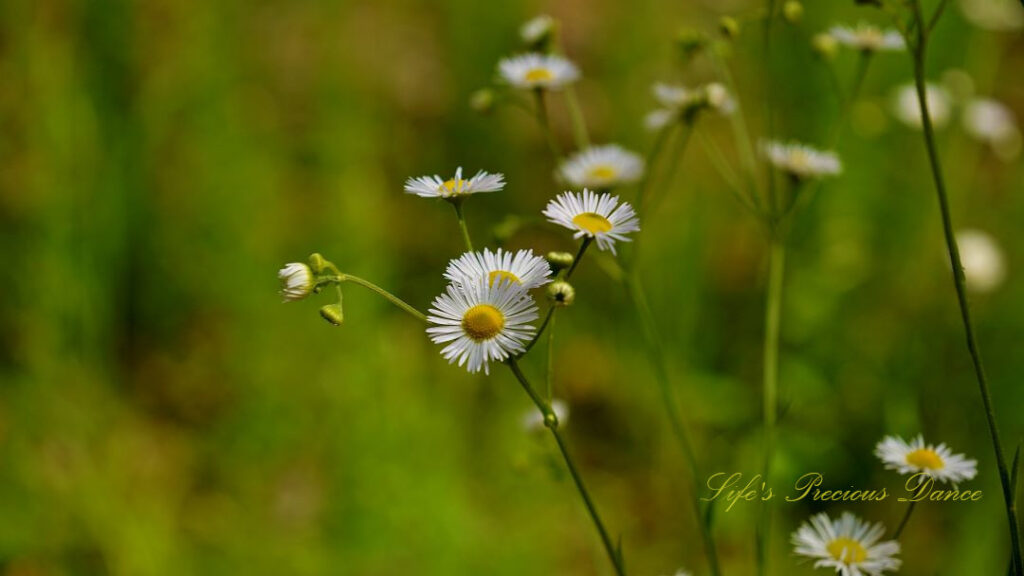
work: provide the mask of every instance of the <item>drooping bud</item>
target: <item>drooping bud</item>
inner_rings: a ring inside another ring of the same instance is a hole
[[[313,291],[315,284],[313,273],[309,266],[303,263],[287,263],[278,273],[278,277],[281,283],[281,288],[280,292],[284,302],[294,301],[302,299],[306,297]]]
[[[575,297],[575,291],[572,285],[563,280],[557,280],[548,285],[547,292],[548,299],[556,306],[569,306],[573,304]]]
[[[561,270],[571,267],[574,261],[574,256],[567,252],[553,252],[546,253],[545,257],[555,273]]]
[[[308,261],[309,265],[312,270],[314,274],[320,274],[324,271],[327,266],[327,261],[320,253],[314,253],[309,256]]]
[[[326,305],[320,308],[319,313],[326,321],[335,326],[340,326],[343,322],[343,312],[342,305],[339,303]]]
[[[799,23],[803,16],[804,8],[802,4],[797,0],[788,0],[783,7],[783,15],[786,21],[792,24]]]
[[[488,114],[493,111],[495,104],[495,96],[494,91],[488,88],[482,88],[473,92],[470,97],[470,107],[476,112],[482,114]]]
[[[740,34],[740,24],[736,19],[730,16],[723,16],[719,21],[719,32],[725,37],[729,39],[735,39]]]
[[[815,35],[812,39],[812,47],[815,53],[820,57],[826,60],[831,60],[835,57],[838,50],[838,43],[834,37],[826,33],[821,33]]]

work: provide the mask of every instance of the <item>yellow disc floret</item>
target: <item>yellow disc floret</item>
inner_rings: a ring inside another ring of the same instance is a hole
[[[856,540],[846,537],[839,537],[827,544],[826,548],[833,559],[849,564],[859,563],[865,561],[867,557],[867,552],[861,543]]]
[[[577,215],[572,219],[573,223],[580,228],[592,234],[603,233],[609,232],[612,228],[611,222],[607,219],[599,214],[591,212],[585,212]]]
[[[907,463],[918,468],[924,469],[935,470],[942,469],[945,465],[943,460],[934,450],[923,448],[911,452],[907,454],[906,459]]]
[[[461,324],[464,331],[474,341],[484,341],[492,339],[500,333],[505,324],[505,319],[502,313],[495,307],[487,304],[479,304],[468,309],[464,315]]]

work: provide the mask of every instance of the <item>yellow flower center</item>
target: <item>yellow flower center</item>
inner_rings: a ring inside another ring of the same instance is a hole
[[[589,174],[592,178],[602,180],[610,180],[616,177],[617,171],[613,166],[607,165],[596,165],[590,169]]]
[[[462,328],[469,337],[475,341],[483,341],[491,339],[500,333],[505,324],[505,319],[502,313],[495,307],[487,304],[482,304],[471,307],[464,315],[462,321]]]
[[[502,280],[506,280],[512,283],[521,284],[521,280],[516,276],[510,272],[502,270],[496,270],[490,272],[488,276],[489,278],[489,284],[492,285]]]
[[[843,562],[849,565],[865,561],[867,557],[867,552],[860,542],[847,537],[839,537],[827,544],[826,548],[833,559]]]
[[[589,212],[579,214],[572,219],[573,223],[584,230],[593,234],[609,232],[613,227],[610,221],[597,213]]]
[[[445,190],[441,191],[449,194],[453,194],[461,191],[463,187],[467,185],[469,181],[464,179],[449,179],[442,185]]]
[[[553,80],[553,75],[549,69],[545,68],[535,68],[526,72],[525,76],[525,80],[531,82],[541,82]]]
[[[918,468],[934,470],[942,469],[945,465],[943,460],[934,450],[924,448],[913,451],[907,454],[906,459],[907,463]]]

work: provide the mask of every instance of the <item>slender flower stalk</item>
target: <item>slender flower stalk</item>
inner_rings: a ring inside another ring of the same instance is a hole
[[[545,136],[549,149],[557,163],[563,155],[551,126],[547,109],[545,94],[545,90],[541,88],[534,89],[535,101],[535,113],[538,121]]]
[[[468,228],[465,218],[462,199],[458,199],[452,202],[458,221],[461,232],[468,251],[473,252],[474,250]]]
[[[916,500],[912,500],[909,504],[898,526],[894,531],[891,540],[898,540],[907,524],[915,508]]]
[[[337,271],[338,275],[329,279],[339,283],[350,282],[364,287],[376,293],[407,313],[421,321],[426,322],[427,320],[426,315],[393,294],[371,282],[362,278]]]
[[[551,432],[557,444],[576,487],[598,532],[613,568],[618,576],[625,576],[626,572],[620,551],[614,546],[593,501],[558,429],[558,418],[548,401],[542,398],[534,389],[514,358],[509,358],[507,363],[516,378],[543,416],[545,425]]]
[[[583,150],[591,146],[588,131],[583,113],[573,86],[567,86],[564,91],[565,100],[573,130],[574,139],[577,149]]]
[[[914,29],[915,41],[911,43],[915,83],[921,114],[923,134],[939,205],[947,250],[952,264],[953,280],[965,333],[967,346],[973,365],[996,458],[1010,532],[1013,568],[1018,576],[1024,575],[1024,561],[1022,557],[1020,529],[1015,506],[1014,489],[1000,438],[995,412],[981,355],[972,320],[963,266],[956,240],[942,167],[928,105],[925,71],[927,48],[930,33],[946,3],[941,3],[932,17],[926,24],[920,0],[912,0],[915,24]]]

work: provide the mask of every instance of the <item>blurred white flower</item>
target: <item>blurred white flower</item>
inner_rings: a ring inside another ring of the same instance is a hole
[[[615,255],[615,241],[630,241],[625,235],[639,230],[639,222],[636,214],[631,205],[625,202],[619,203],[619,198],[606,193],[599,195],[584,188],[582,193],[565,192],[549,202],[543,213],[552,222],[575,231],[574,238],[589,237],[594,238],[601,250],[609,250]]]
[[[294,301],[302,299],[309,295],[312,291],[314,287],[314,279],[312,271],[309,266],[303,263],[287,263],[278,273],[278,277],[281,283],[281,288],[280,293],[284,302]]]
[[[956,239],[964,271],[967,287],[976,292],[983,293],[990,292],[999,287],[1005,279],[1006,273],[1006,267],[1003,252],[994,238],[987,233],[976,229],[962,229],[956,233]]]
[[[1018,0],[960,0],[961,10],[967,20],[978,27],[994,31],[1010,31],[1024,28],[1024,8]]]
[[[529,432],[539,431],[545,429],[544,416],[540,411],[532,406],[523,416],[522,421],[522,425],[525,430]],[[559,427],[564,426],[569,417],[569,412],[568,405],[563,401],[559,399],[555,399],[551,401],[551,407],[557,418],[559,423]]]
[[[535,53],[529,53],[504,59],[499,62],[499,74],[504,81],[517,88],[524,89],[541,89],[556,90],[576,81],[580,75],[578,68],[570,61],[560,56]]]
[[[523,286],[504,279],[493,284],[483,280],[474,283],[450,284],[444,293],[435,298],[427,318],[430,327],[425,330],[435,344],[446,344],[441,353],[444,358],[465,368],[473,374],[482,370],[489,374],[489,362],[505,360],[510,355],[525,352],[525,343],[532,338],[536,330],[530,323],[538,317],[537,306]]]
[[[905,41],[901,34],[895,29],[884,30],[862,21],[855,26],[836,25],[830,29],[829,33],[838,43],[851,48],[867,52],[890,51],[900,51],[905,49]]]
[[[897,436],[887,436],[877,444],[875,454],[885,465],[887,469],[895,470],[901,474],[913,474],[924,473],[940,481],[956,484],[962,481],[974,478],[977,473],[977,461],[967,459],[961,454],[955,454],[944,444],[936,445],[926,444],[920,435],[909,443]]]
[[[503,175],[499,173],[491,174],[480,170],[472,177],[468,179],[462,179],[462,167],[458,167],[453,178],[444,181],[440,176],[425,176],[407,179],[405,186],[405,192],[422,197],[432,197],[449,198],[463,196],[483,192],[490,192],[503,190],[505,184]]]
[[[693,88],[662,83],[655,83],[652,89],[655,99],[661,107],[649,113],[645,119],[645,124],[648,129],[654,130],[662,128],[675,121],[690,117],[703,109],[710,110],[725,115],[731,114],[735,109],[735,102],[727,89],[721,83],[711,83]]]
[[[556,20],[550,16],[542,14],[535,17],[524,23],[520,29],[520,36],[523,42],[530,45],[538,44],[551,34],[557,24]]]
[[[642,176],[644,168],[643,159],[638,155],[614,144],[584,148],[561,163],[558,174],[568,183],[574,187],[583,188],[607,189],[624,184],[635,182]]]
[[[963,114],[963,122],[965,131],[975,138],[989,145],[1002,160],[1009,161],[1013,159],[1019,154],[1021,146],[1021,133],[1015,116],[1012,110],[1002,103],[990,98],[977,98],[969,101],[965,107]]]
[[[495,253],[486,248],[481,252],[468,252],[456,259],[450,261],[444,276],[450,281],[457,284],[472,283],[485,279],[491,284],[503,280],[514,282],[529,290],[542,286],[550,282],[552,272],[548,263],[544,258],[536,255],[530,250],[520,250],[514,253],[499,248]]]
[[[785,143],[777,141],[766,141],[761,143],[762,152],[769,162],[777,169],[793,177],[801,180],[838,175],[842,170],[842,165],[837,155],[831,151],[820,151],[810,146],[795,142]]]
[[[916,89],[914,84],[905,84],[897,89],[893,98],[893,112],[897,119],[910,127],[918,129],[922,128],[922,115]],[[925,88],[926,99],[933,126],[937,128],[944,127],[949,121],[952,110],[952,103],[950,95],[945,89],[934,84],[928,83]]]
[[[830,568],[842,576],[879,576],[886,571],[897,571],[902,561],[895,556],[900,552],[900,544],[894,540],[879,542],[886,530],[881,523],[871,524],[860,519],[848,512],[843,512],[839,519],[831,520],[826,513],[819,513],[803,524],[790,538],[796,554],[815,560],[814,568]]]

